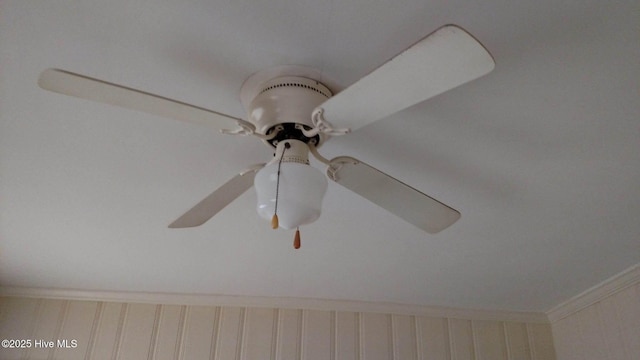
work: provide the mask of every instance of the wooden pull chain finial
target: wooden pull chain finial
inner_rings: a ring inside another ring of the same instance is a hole
[[[296,230],[296,232],[294,238],[294,247],[295,249],[299,249],[301,245],[300,232],[298,227]]]
[[[271,221],[271,225],[273,229],[277,229],[279,226],[279,222],[277,214],[274,214]]]

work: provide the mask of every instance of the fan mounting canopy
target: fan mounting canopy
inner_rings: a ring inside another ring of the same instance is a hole
[[[284,138],[292,138],[307,142],[311,141],[311,138],[306,138],[300,131],[296,131],[294,125],[298,124],[309,130],[315,127],[312,121],[312,112],[320,105],[333,96],[333,92],[326,86],[315,78],[320,73],[309,68],[294,66],[285,66],[256,73],[246,80],[241,89],[241,100],[247,112],[247,120],[255,126],[256,133],[266,135],[276,130],[276,125]],[[328,137],[324,134],[318,134],[313,141],[317,148]],[[269,75],[275,77],[264,79]],[[274,142],[268,141],[274,146]]]

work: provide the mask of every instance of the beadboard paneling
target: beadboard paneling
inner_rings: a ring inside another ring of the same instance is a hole
[[[449,337],[449,321],[445,318],[420,317],[416,317],[416,330],[417,344],[418,360],[425,360],[452,359],[451,352],[451,343]]]
[[[41,302],[36,317],[36,325],[28,339],[38,340],[55,341],[59,338],[58,334],[67,311],[69,301],[65,300],[49,300]],[[48,358],[50,354],[53,354],[54,347],[42,347],[36,348],[35,346],[26,350],[25,357],[37,359],[44,358]],[[2,336],[3,340],[6,337]]]
[[[303,325],[301,337],[302,339],[302,360],[317,359],[331,359],[334,355],[333,346],[334,348],[332,321],[332,312],[327,311],[309,310],[304,310],[302,314],[303,318]]]
[[[340,355],[335,357],[338,359],[343,360],[360,360],[360,337],[359,339],[360,332],[359,325],[360,317],[359,313],[349,312],[336,312],[336,354]]]
[[[475,348],[473,338],[473,334],[472,321],[459,319],[449,319],[449,335],[451,355],[451,360],[475,360]]]
[[[93,345],[93,349],[90,350],[95,359],[98,355],[103,355],[108,358],[115,355],[120,343],[122,330],[124,322],[124,318],[127,312],[128,304],[116,303],[102,303],[102,311],[99,317],[99,328],[95,335],[95,339]]]
[[[531,360],[531,349],[529,345],[529,338],[526,325],[527,324],[506,322],[504,325],[505,336],[508,359]]]
[[[382,359],[389,359],[393,358],[391,338],[391,316],[387,314],[367,313],[361,313],[360,320],[361,342],[360,340],[362,358],[375,360]]]
[[[504,330],[504,324],[493,321],[472,321],[473,330],[474,346],[477,360],[507,360],[507,351],[506,338]]]
[[[49,358],[82,359],[285,359],[313,360],[318,359],[349,360],[404,359],[437,360],[487,359],[532,360],[555,360],[550,328],[548,324],[478,320],[414,315],[365,312],[222,306],[172,305],[10,297],[0,297],[0,338],[40,339],[57,341],[58,339],[77,340],[77,348],[0,349],[0,359],[45,359]],[[634,323],[630,321],[607,326],[629,327]],[[625,307],[628,301],[621,298],[615,305]]]
[[[392,331],[393,359],[398,360],[417,359],[417,347],[416,324],[416,319],[414,316],[398,315],[393,315],[391,318]]]
[[[239,358],[243,335],[245,314],[246,313],[245,308],[233,307],[222,307],[220,329],[217,346],[216,345],[217,350],[215,354],[215,359],[239,359]],[[185,359],[187,358],[181,357],[179,359]]]
[[[96,318],[98,307],[98,302],[87,302],[69,301],[67,304],[66,312],[60,332],[53,341],[58,339],[69,340],[77,340],[77,347],[72,347],[75,344],[67,343],[68,347],[54,348],[54,358],[58,358],[70,360],[80,359],[84,359],[90,348],[92,341],[91,337],[95,337],[95,331],[97,331],[97,323],[93,324]]]
[[[44,299],[21,298],[0,298],[0,338],[5,339],[31,339],[37,325],[37,318],[41,308]],[[27,349],[9,349],[1,348],[0,352],[5,358],[17,359],[25,357]]]
[[[220,308],[216,307],[193,306],[188,308],[188,312],[185,310],[185,320],[182,332],[178,332],[181,336],[180,352],[182,357],[188,359],[209,359],[215,351],[217,343],[216,334],[219,321],[219,315]]]
[[[184,318],[186,315],[186,306],[170,305],[164,305],[161,310],[155,344],[155,350],[152,357],[157,360],[166,360],[178,358],[181,349]],[[212,339],[212,348],[215,344],[215,339]],[[217,323],[212,323],[214,329]],[[212,308],[218,311],[219,308]]]
[[[301,350],[302,318],[302,310],[284,309],[278,309],[278,332],[276,338],[276,359],[300,359]]]
[[[640,283],[636,283],[610,295],[594,303],[556,321],[552,325],[552,331],[557,353],[557,358],[561,360],[579,359],[584,360],[599,360],[603,359],[614,360],[636,360],[640,358]]]
[[[276,349],[277,325],[278,319],[277,317],[278,309],[252,308],[246,309],[246,316],[244,326],[244,332],[242,348],[242,355],[241,359],[246,360],[269,357],[274,359]]]
[[[529,344],[531,348],[532,359],[555,359],[556,355],[553,338],[552,336],[550,324],[540,324],[536,323],[534,324],[527,324],[527,329],[529,337]]]

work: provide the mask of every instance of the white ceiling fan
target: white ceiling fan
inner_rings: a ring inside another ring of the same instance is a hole
[[[258,195],[258,212],[265,218],[272,218],[272,226],[292,229],[316,220],[320,213],[322,198],[327,186],[326,177],[308,164],[309,153],[327,166],[327,176],[333,181],[351,190],[428,233],[436,233],[448,227],[460,218],[460,213],[454,209],[356,159],[346,156],[326,160],[317,150],[331,137],[345,134],[489,73],[495,66],[492,56],[474,37],[456,25],[447,25],[438,29],[334,96],[330,89],[319,81],[321,74],[313,69],[296,66],[284,66],[256,73],[243,83],[240,98],[248,113],[245,120],[156,95],[59,69],[47,69],[41,73],[38,83],[43,89],[184,121],[209,125],[227,134],[256,136],[267,144],[272,152],[275,147],[274,159],[267,164],[255,165],[235,176],[171,224],[171,229],[200,226],[255,184]],[[299,233],[296,233],[295,247],[299,248]]]

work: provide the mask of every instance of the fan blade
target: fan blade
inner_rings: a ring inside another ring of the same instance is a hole
[[[337,183],[353,191],[397,216],[425,231],[432,234],[438,233],[451,225],[460,218],[460,212],[438,201],[386,174],[352,157],[342,156],[331,160],[327,173],[329,177]]]
[[[199,226],[203,224],[215,215],[221,210],[253,186],[253,183],[256,172],[262,168],[266,164],[257,164],[238,174],[232,178],[212,193],[199,203],[189,210],[179,218],[169,225],[169,228],[186,228]]]
[[[335,125],[345,126],[353,130],[369,124],[482,76],[493,70],[495,66],[492,56],[476,39],[460,27],[453,25],[446,25],[427,36],[319,106],[324,110],[324,118]]]
[[[248,128],[255,129],[252,124],[241,119],[189,104],[112,83],[59,69],[45,69],[40,76],[37,82],[41,88],[54,92],[144,112],[159,116],[187,122],[209,125],[219,130],[236,125],[247,126]]]

